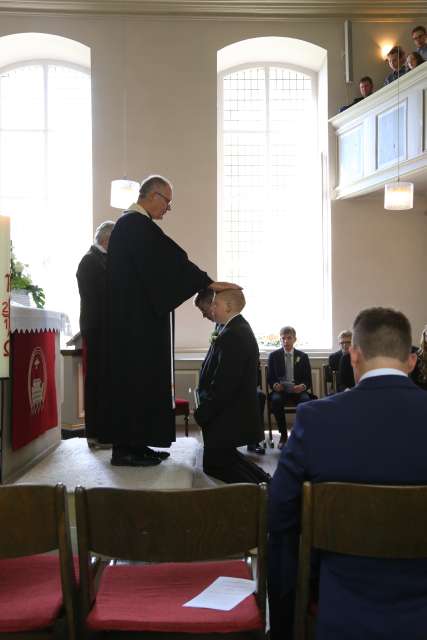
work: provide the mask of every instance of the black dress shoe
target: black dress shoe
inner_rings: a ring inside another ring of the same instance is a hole
[[[159,458],[160,460],[164,460],[170,457],[170,453],[166,451],[162,451],[154,450],[149,447],[146,447],[147,451],[147,455],[150,455]]]
[[[150,457],[161,460],[161,461],[167,459],[170,455],[170,453],[165,451],[158,451],[151,448],[145,445],[135,447],[135,451],[144,456]]]
[[[121,466],[142,467],[155,466],[161,463],[161,459],[157,457],[149,456],[140,452],[122,452],[113,450],[111,461],[112,466]]]
[[[265,450],[263,446],[258,444],[250,444],[252,445],[247,445],[247,451],[250,452],[255,453],[259,455],[265,455]]]

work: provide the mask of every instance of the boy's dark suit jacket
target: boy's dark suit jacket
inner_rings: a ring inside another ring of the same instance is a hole
[[[210,348],[201,369],[199,384],[200,405],[195,414],[196,421],[202,428],[205,447],[235,447],[261,441],[264,436],[261,423],[257,393],[257,372],[259,353],[257,342],[249,324],[242,316],[238,314],[227,324]]]
[[[307,391],[311,391],[312,387],[312,382],[311,367],[308,356],[300,350],[294,349],[294,380],[295,384],[305,384]],[[285,377],[285,362],[284,349],[280,348],[270,353],[268,361],[268,383],[271,390],[274,384],[280,382],[280,379]]]
[[[270,557],[270,591],[283,596],[295,587],[301,511],[301,489],[304,481],[320,482],[329,481],[380,484],[427,485],[427,393],[419,389],[407,376],[385,375],[365,379],[349,391],[299,405],[293,430],[281,457],[270,487],[269,507]],[[381,638],[389,640],[419,640],[427,638],[427,560],[382,560],[323,553],[321,557],[320,574],[320,597],[316,640],[372,640]],[[369,523],[361,522],[360,526],[369,534]]]

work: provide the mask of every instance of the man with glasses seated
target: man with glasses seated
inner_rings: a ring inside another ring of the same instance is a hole
[[[344,330],[339,333],[338,338],[338,342],[340,346],[339,350],[331,354],[328,359],[330,368],[333,372],[336,372],[337,380],[337,391],[341,391],[345,389],[342,386],[342,382],[339,375],[340,366],[343,356],[349,353],[349,349],[351,345],[352,333],[350,330]],[[352,386],[354,386],[354,380]]]

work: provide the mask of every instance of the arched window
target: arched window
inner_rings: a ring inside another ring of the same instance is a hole
[[[91,82],[89,69],[79,64],[40,59],[14,63],[0,69],[0,210],[11,215],[11,234],[16,258],[27,265],[33,281],[45,290],[47,308],[65,311],[70,317],[74,331],[78,328],[79,300],[75,277],[78,262],[90,244],[92,232],[92,168],[91,145]],[[36,34],[48,38],[47,34]]]
[[[247,300],[246,314],[261,344],[269,345],[270,336],[276,335],[284,324],[295,326],[300,345],[311,348],[325,348],[330,346],[330,287],[328,278],[329,268],[329,218],[322,195],[322,159],[319,126],[318,72],[289,62],[261,62],[245,62],[223,69],[219,74],[219,251],[218,262],[220,279],[235,281],[243,286]],[[271,40],[262,38],[253,41],[256,52],[258,40]]]

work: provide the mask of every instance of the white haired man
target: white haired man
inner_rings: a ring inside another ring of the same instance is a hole
[[[107,254],[110,237],[115,223],[108,220],[99,225],[94,234],[94,243],[80,261],[76,274],[80,296],[80,331],[83,339],[84,361],[85,369],[84,388],[85,421],[87,442],[90,448],[99,448],[108,445],[106,436],[103,432],[104,421],[102,415],[102,404],[104,360],[104,344],[106,333],[105,319],[106,315],[106,276]]]

